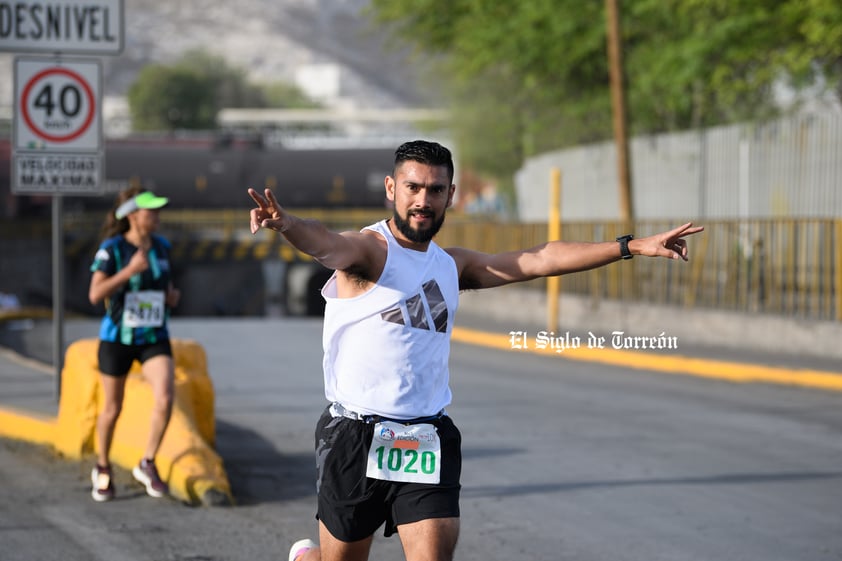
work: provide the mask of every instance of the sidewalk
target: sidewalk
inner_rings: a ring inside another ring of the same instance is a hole
[[[48,364],[23,356],[10,349],[0,347],[0,403],[0,407],[12,409],[21,413],[33,413],[40,416],[56,417],[58,410],[58,392],[54,368]]]
[[[59,390],[56,378],[56,368],[52,365],[53,341],[54,337],[51,319],[36,319],[18,323],[0,322],[0,408],[9,408],[22,413],[30,412],[37,415],[55,417],[58,411]],[[64,331],[64,343],[65,351],[71,342],[83,337],[96,337],[97,320],[71,320],[66,323]]]

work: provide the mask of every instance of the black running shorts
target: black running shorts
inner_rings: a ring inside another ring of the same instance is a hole
[[[317,517],[336,539],[347,542],[354,542],[370,536],[385,522],[384,536],[391,536],[399,525],[435,518],[460,517],[459,505],[461,464],[461,434],[449,416],[444,416],[428,422],[436,427],[441,443],[441,475],[439,484],[391,482],[366,477],[367,459],[375,424],[342,417],[332,417],[328,407],[317,423],[315,439],[318,474],[317,486],[318,498]]]
[[[141,364],[147,360],[159,355],[166,355],[172,357],[172,351],[169,338],[152,344],[140,345],[126,345],[116,342],[100,341],[98,349],[98,366],[100,371],[106,375],[119,377],[126,376],[129,372],[134,361],[138,360]]]

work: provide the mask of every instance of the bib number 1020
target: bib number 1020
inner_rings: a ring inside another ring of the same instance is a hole
[[[421,473],[429,475],[436,473],[437,464],[436,455],[430,451],[424,451],[420,452],[412,449],[388,448],[381,446],[375,449],[377,461],[377,468],[380,470],[387,470],[391,472],[403,472],[409,474],[416,474]]]
[[[371,478],[390,481],[439,484],[441,474],[441,443],[435,427],[430,424],[403,425],[399,423],[388,421],[383,421],[375,425],[371,444],[368,454],[366,475]]]

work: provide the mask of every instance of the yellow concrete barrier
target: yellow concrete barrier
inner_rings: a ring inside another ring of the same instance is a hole
[[[94,451],[95,427],[99,409],[98,404],[103,401],[98,376],[97,353],[98,341],[93,339],[78,341],[70,345],[66,351],[62,375],[61,393],[54,439],[54,445],[57,451],[72,459],[80,459],[84,455]]]
[[[175,395],[173,413],[155,462],[162,478],[169,484],[171,495],[192,504],[220,505],[233,503],[229,484],[220,458],[213,449],[215,442],[214,393],[207,371],[206,357],[203,348],[194,341],[174,339],[172,344],[175,367]],[[103,406],[103,398],[96,361],[98,341],[94,338],[75,341],[67,350],[62,376],[61,396],[53,443],[57,451],[70,458],[80,459],[85,455],[96,451],[95,427],[97,417]],[[153,402],[151,387],[142,377],[140,365],[135,363],[127,380],[123,408],[115,430],[110,457],[113,463],[130,470],[137,464],[144,452]]]

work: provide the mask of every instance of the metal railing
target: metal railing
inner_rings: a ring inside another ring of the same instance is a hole
[[[688,263],[639,258],[594,270],[560,277],[561,291],[589,296],[594,299],[616,299],[686,307],[770,314],[801,319],[842,321],[842,219],[763,219],[759,220],[712,220],[704,222],[705,231],[689,239],[690,259]],[[531,247],[544,242],[548,235],[547,223],[518,224],[478,219],[452,213],[436,240],[441,247],[460,246],[491,253]],[[162,233],[176,241],[187,238],[219,242],[259,243],[278,237],[269,232],[250,235],[246,210],[192,212],[171,210],[162,214]],[[638,221],[628,227],[616,222],[565,222],[561,228],[561,239],[575,241],[607,241],[630,231],[639,237],[667,230],[678,224],[662,221]],[[356,229],[387,216],[388,210],[345,210],[338,211],[295,211],[298,215],[320,219],[336,230]],[[8,220],[0,222],[0,239],[5,243],[43,237],[49,240],[50,222]],[[67,216],[65,220],[66,244],[83,243],[97,236],[102,217]],[[546,279],[526,283],[529,287],[545,290]]]
[[[636,259],[611,266],[562,277],[560,291],[591,296],[595,299],[620,299],[661,304],[757,313],[769,313],[796,318],[842,321],[842,219],[765,219],[741,221],[718,220],[704,222],[705,231],[688,239],[691,260],[687,263],[675,263],[654,259]],[[444,228],[437,241],[442,246],[457,245],[488,252],[506,251],[537,245],[547,239],[547,224],[511,224],[454,220]],[[612,240],[630,230],[640,237],[668,230],[678,224],[658,221],[639,221],[629,228],[613,222],[566,223],[562,225],[561,240],[582,241]],[[536,280],[527,284],[539,289],[546,287],[546,280]]]

